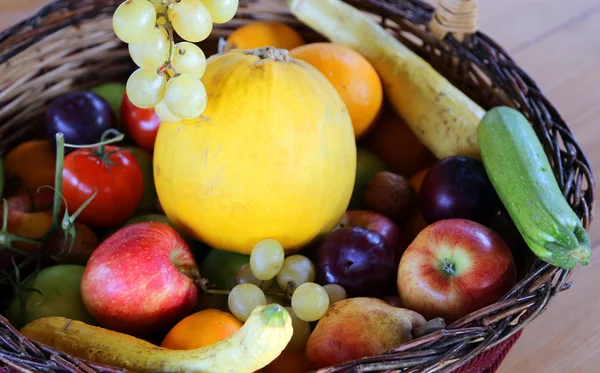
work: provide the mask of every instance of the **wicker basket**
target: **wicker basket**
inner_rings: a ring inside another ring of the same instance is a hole
[[[41,134],[42,115],[50,101],[61,93],[78,88],[86,88],[112,80],[124,80],[134,68],[125,45],[116,38],[111,27],[112,13],[121,0],[56,0],[31,18],[16,25],[0,34],[0,156],[18,144]],[[570,204],[588,229],[592,216],[594,182],[588,161],[563,119],[532,79],[489,37],[474,29],[457,35],[451,25],[444,29],[444,17],[435,17],[433,7],[418,0],[346,0],[352,5],[372,14],[394,35],[484,108],[505,104],[518,109],[530,120],[543,144],[560,186]],[[537,260],[514,288],[495,304],[475,312],[441,330],[406,343],[384,354],[320,371],[325,372],[432,372],[494,372],[526,325],[542,313],[556,293],[569,288],[571,271],[559,269]],[[0,315],[0,371],[37,372],[120,372],[120,370],[75,358],[25,338]],[[272,1],[242,0],[236,18],[227,24],[217,26],[208,40],[200,43],[207,55],[216,52],[219,38],[227,35],[234,29],[255,19],[269,19],[284,22],[299,30],[307,42],[320,41],[324,39],[291,16],[284,7],[273,6]]]

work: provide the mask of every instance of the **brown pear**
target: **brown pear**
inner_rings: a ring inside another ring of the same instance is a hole
[[[307,343],[307,355],[312,364],[318,368],[325,367],[365,357],[378,355],[414,338],[412,330],[426,324],[425,318],[416,312],[406,309],[392,306],[378,298],[358,297],[339,301],[331,305],[328,311],[318,322]]]

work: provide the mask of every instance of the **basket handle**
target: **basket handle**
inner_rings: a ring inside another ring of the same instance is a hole
[[[440,0],[434,12],[428,27],[432,34],[441,41],[448,33],[454,34],[455,38],[462,42],[465,36],[476,32],[478,28],[478,0]]]

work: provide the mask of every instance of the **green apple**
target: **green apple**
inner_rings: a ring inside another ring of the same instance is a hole
[[[154,206],[157,199],[157,193],[155,188],[153,172],[153,158],[152,154],[136,146],[123,146],[122,148],[132,153],[135,158],[138,162],[142,171],[144,182],[144,190],[142,200],[136,211],[136,214],[146,214],[150,213],[154,210]]]
[[[85,270],[85,266],[65,264],[48,267],[39,272],[24,285],[21,296],[15,296],[9,305],[8,312],[8,317],[11,323],[19,329],[30,322],[44,317],[59,316],[84,322],[91,325],[97,325],[96,321],[88,312],[84,305],[81,296],[80,284]],[[26,290],[28,289],[35,289],[38,291]]]
[[[116,82],[109,82],[95,87],[90,90],[97,94],[106,100],[110,105],[112,109],[118,124],[120,130],[121,128],[121,119],[120,110],[122,101],[125,91],[126,86],[124,84]]]
[[[211,249],[201,264],[200,271],[203,277],[209,280],[209,285],[214,285],[215,289],[227,290],[232,289],[235,285],[235,276],[240,267],[249,262],[251,256],[232,252],[224,251],[216,249]]]
[[[377,173],[386,170],[386,167],[383,161],[372,152],[362,147],[357,147],[357,168],[354,187],[348,210],[357,210],[364,209],[364,195],[368,185]]]

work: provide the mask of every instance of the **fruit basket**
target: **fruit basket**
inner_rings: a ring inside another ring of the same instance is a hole
[[[305,44],[331,41],[353,47],[344,31],[330,39],[332,31],[343,26],[371,27],[373,20],[417,57],[397,57],[424,61],[483,110],[504,106],[516,109],[532,126],[541,144],[562,195],[586,231],[591,223],[594,198],[594,181],[589,162],[564,120],[536,83],[492,38],[477,30],[477,2],[473,0],[441,1],[437,8],[418,0],[344,0],[345,4],[361,11],[363,17],[359,23],[352,23],[356,15],[350,11],[335,21],[318,17],[302,8],[303,0],[288,1],[268,0],[241,0],[234,19],[221,24],[215,24],[210,35],[198,43],[206,57],[232,49],[230,34],[243,26],[257,22],[276,22],[296,31],[291,37],[282,29],[277,30],[282,44],[296,36]],[[113,15],[121,0],[55,0],[30,18],[0,33],[0,155],[5,156],[27,141],[46,138],[44,123],[55,99],[66,92],[91,89],[108,82],[124,82],[137,68],[128,52],[127,45],[117,38],[113,29]],[[442,325],[406,340],[390,349],[332,366],[323,365],[317,372],[494,372],[527,325],[544,311],[559,292],[570,289],[571,270],[534,257],[518,234],[511,237],[503,237],[508,244],[519,245],[520,249],[511,248],[520,261],[519,279],[493,303]],[[0,372],[120,372],[135,371],[135,367],[118,367],[74,356],[26,337],[0,313]],[[443,134],[416,134],[434,152],[426,157],[441,159],[459,153],[470,157],[471,142],[461,143],[449,129]],[[388,85],[390,77],[382,74],[383,65],[373,64],[384,82],[383,90],[388,100],[419,106],[420,89],[410,87],[407,95],[392,96],[399,88]],[[37,176],[54,184],[53,173],[41,175],[42,150],[21,168],[30,167],[40,172]],[[261,58],[287,60],[287,54],[261,50]],[[368,57],[384,52],[353,46]],[[8,263],[12,258],[3,246],[0,250],[0,260]],[[378,200],[369,205],[389,212],[385,201]],[[455,143],[456,147],[434,147],[440,139]],[[438,102],[457,94],[452,91],[430,99]],[[324,9],[331,11],[338,0],[323,0]],[[6,286],[0,289],[1,297],[8,297],[12,288]],[[85,137],[82,143],[91,144],[99,140]],[[3,228],[2,239],[12,239]],[[130,177],[127,181],[133,185],[138,181]],[[453,125],[444,121],[444,130]],[[154,176],[161,176],[155,165]]]

